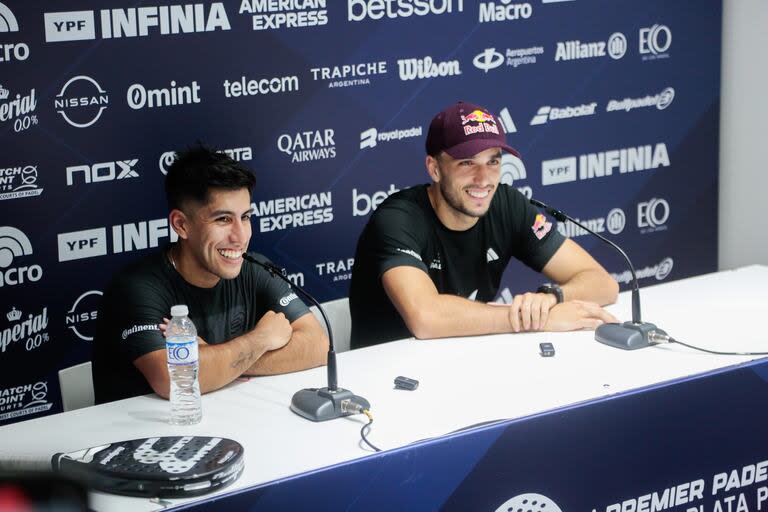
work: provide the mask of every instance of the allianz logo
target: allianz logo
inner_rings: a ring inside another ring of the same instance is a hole
[[[619,208],[615,208],[608,212],[607,217],[600,217],[588,219],[574,219],[596,233],[602,233],[606,231],[614,235],[621,233],[624,229],[626,225],[626,216],[623,210]],[[571,222],[560,223],[557,226],[557,230],[564,236],[571,238],[587,235],[589,232],[585,229]]]

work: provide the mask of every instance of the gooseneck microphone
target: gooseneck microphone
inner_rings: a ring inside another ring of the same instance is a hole
[[[569,221],[595,236],[615,249],[623,256],[631,272],[632,278],[632,291],[631,295],[632,321],[627,321],[622,324],[612,323],[600,325],[595,332],[595,339],[600,342],[611,346],[627,350],[643,348],[656,343],[655,339],[660,336],[666,336],[667,333],[651,323],[641,321],[641,308],[638,282],[633,264],[625,252],[618,245],[592,230],[577,220],[560,211],[553,208],[535,199],[529,199],[531,204],[544,210],[560,222]]]
[[[334,348],[332,328],[325,311],[317,300],[302,288],[288,279],[285,275],[285,270],[268,261],[260,261],[247,253],[243,253],[243,259],[259,266],[268,271],[272,277],[278,277],[287,283],[290,288],[298,292],[317,307],[327,327],[329,342],[329,348],[327,360],[327,374],[328,386],[323,388],[313,388],[303,389],[297,392],[293,396],[290,407],[293,412],[307,419],[318,422],[359,413],[370,408],[370,404],[365,398],[355,395],[351,391],[337,387],[337,375],[336,354]]]

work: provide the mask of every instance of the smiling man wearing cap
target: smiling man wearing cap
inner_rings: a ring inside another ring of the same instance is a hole
[[[516,150],[508,146],[501,126],[486,108],[460,101],[434,116],[426,140],[426,168],[433,183],[408,188],[387,198],[375,211],[358,241],[350,293],[353,349],[406,337],[433,338],[538,330],[558,331],[588,329],[617,320],[600,306],[616,301],[618,286],[603,267],[576,243],[565,237],[514,188],[500,183],[502,150],[520,156]],[[515,297],[511,305],[487,304],[495,298],[504,269],[512,256],[542,274],[553,283]]]

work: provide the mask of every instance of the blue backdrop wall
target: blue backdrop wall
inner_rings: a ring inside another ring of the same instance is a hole
[[[504,157],[503,181],[582,220],[627,248],[638,270],[642,286],[716,270],[721,0],[529,0],[253,0],[187,3],[83,0],[36,2],[2,0],[0,7],[0,419],[0,424],[61,411],[57,370],[89,359],[101,293],[113,273],[125,263],[170,241],[162,179],[175,151],[199,140],[226,151],[257,174],[251,247],[286,267],[292,279],[324,301],[347,295],[357,237],[372,210],[391,192],[426,180],[423,143],[431,116],[458,99],[479,103],[498,113],[511,145],[519,149],[523,158]],[[629,277],[619,257],[579,230],[557,226],[591,251],[625,287]],[[538,286],[541,277],[513,262],[507,271],[498,301]]]

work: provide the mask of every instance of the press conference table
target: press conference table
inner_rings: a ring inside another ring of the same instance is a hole
[[[386,465],[387,453],[401,453],[437,439],[471,435],[472,430],[450,433],[496,420],[544,417],[562,410],[586,410],[608,398],[620,398],[638,393],[762,363],[749,363],[759,357],[709,355],[677,345],[664,345],[627,352],[596,343],[592,331],[561,333],[531,333],[436,340],[404,340],[338,354],[339,384],[370,400],[375,421],[369,439],[385,451],[377,456],[360,442],[359,432],[366,419],[363,415],[313,424],[291,412],[288,407],[292,394],[301,388],[325,386],[325,367],[292,374],[239,381],[203,397],[204,421],[193,427],[178,427],[167,424],[168,403],[154,394],[0,427],[0,451],[4,455],[47,455],[119,440],[166,435],[200,435],[230,437],[245,445],[246,467],[241,479],[217,494],[224,495],[254,487],[279,484],[316,473],[319,468],[355,463],[368,458],[375,468],[376,456]],[[643,319],[654,323],[679,340],[715,350],[768,351],[768,335],[763,327],[768,311],[768,266],[753,266],[642,288]],[[164,509],[148,500],[92,493],[92,507],[97,510],[128,511]],[[630,317],[630,296],[625,291],[608,310],[622,320]],[[393,379],[399,375],[415,378],[421,382],[416,391],[394,390]],[[554,344],[556,357],[542,358],[537,345],[545,340]],[[190,500],[171,500],[171,507],[210,499],[206,496]]]

